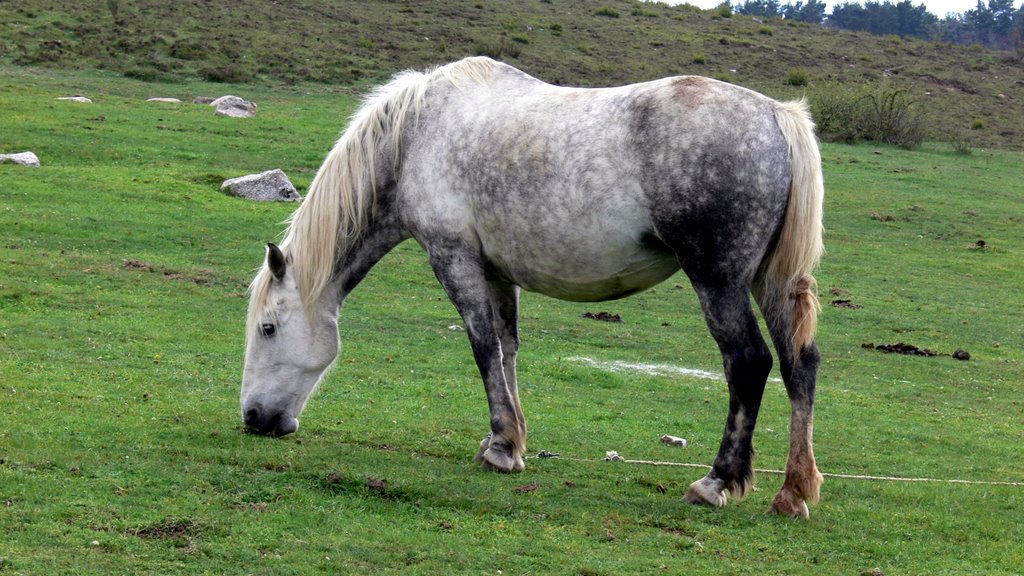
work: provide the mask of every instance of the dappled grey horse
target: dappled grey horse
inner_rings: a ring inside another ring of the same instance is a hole
[[[278,436],[294,432],[309,396],[339,352],[338,317],[344,299],[388,251],[412,237],[425,249],[434,272],[464,321],[490,406],[490,430],[475,456],[485,468],[508,472],[522,471],[527,432],[516,379],[519,289],[575,301],[599,301],[627,296],[653,286],[682,268],[698,294],[706,322],[721,351],[730,397],[725,431],[710,473],[690,486],[686,501],[723,506],[728,492],[741,496],[753,485],[753,432],[772,359],[751,306],[752,293],[770,330],[792,406],[790,451],[785,480],[771,507],[775,513],[806,517],[821,482],[812,451],[812,413],[819,353],[813,341],[818,307],[812,271],[821,254],[823,184],[814,127],[802,102],[780,103],[748,90],[706,78],[684,76],[616,88],[586,89],[551,86],[507,65],[478,56],[423,73],[403,72],[368,98],[321,166],[302,205],[293,214],[282,246],[268,245],[264,264],[251,285],[241,411],[248,430]]]

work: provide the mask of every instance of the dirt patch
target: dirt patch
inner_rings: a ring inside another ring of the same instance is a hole
[[[892,215],[888,214],[882,214],[878,212],[871,212],[871,219],[876,221],[885,222],[892,222],[896,221],[896,217]]]
[[[211,281],[212,271],[208,270],[199,270],[193,273],[187,273],[171,270],[164,270],[163,273],[164,278],[170,280],[191,282],[198,285],[208,285]]]
[[[146,540],[166,540],[192,536],[196,535],[199,531],[200,527],[197,523],[191,520],[183,519],[168,519],[158,523],[127,529],[127,534]]]
[[[138,270],[151,271],[156,268],[151,264],[143,261],[132,260],[128,260],[124,262],[124,268],[131,270]]]
[[[622,323],[623,321],[620,315],[602,311],[597,313],[589,312],[584,313],[581,317],[585,318],[600,321],[616,323]]]
[[[388,485],[386,480],[385,480],[372,476],[366,478],[366,487],[373,493],[383,496],[386,494]]]
[[[539,488],[539,484],[535,483],[531,483],[531,484],[513,487],[513,491],[517,493],[533,493]]]
[[[901,342],[893,344],[882,344],[876,345],[873,343],[865,343],[861,346],[866,349],[872,349],[887,353],[894,353],[906,355],[910,355],[932,357],[940,355],[938,352],[924,348],[920,348],[914,345]]]
[[[677,536],[692,538],[696,536],[695,532],[685,529],[676,527],[666,526],[661,526],[660,530],[665,533],[670,534]]]
[[[971,250],[983,250],[987,245],[986,241],[980,239],[966,247]]]
[[[928,83],[945,89],[952,92],[958,91],[970,94],[978,94],[978,90],[969,84],[955,79],[941,79],[931,75],[926,75],[921,78]]]
[[[199,285],[209,285],[212,281],[213,275],[213,271],[208,269],[201,269],[191,272],[183,272],[171,269],[160,269],[152,263],[136,260],[126,260],[123,265],[124,269],[128,270],[150,272],[160,272],[164,279],[176,281],[187,281]]]
[[[851,302],[853,301],[846,299],[836,299],[831,301],[831,305],[835,307],[841,308],[854,309],[860,309],[864,306]]]

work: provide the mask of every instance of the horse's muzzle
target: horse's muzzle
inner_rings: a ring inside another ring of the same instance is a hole
[[[261,407],[252,407],[244,411],[244,422],[246,431],[253,433],[275,437],[285,436],[296,431],[298,427],[298,420],[285,412],[274,410],[268,410]]]

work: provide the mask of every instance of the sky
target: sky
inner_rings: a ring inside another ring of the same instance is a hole
[[[915,6],[923,3],[927,8],[929,12],[941,18],[951,12],[962,13],[975,7],[977,0],[911,0]],[[673,4],[689,3],[704,8],[711,8],[720,4],[723,0],[670,0],[666,3]],[[827,11],[831,11],[832,5],[845,3],[847,1],[863,4],[865,0],[825,0]],[[797,0],[780,0],[780,4],[796,3]],[[734,5],[742,4],[744,0],[731,0]],[[1022,4],[1018,1],[1014,3],[1018,7]],[[900,0],[890,0],[891,2],[896,3]]]

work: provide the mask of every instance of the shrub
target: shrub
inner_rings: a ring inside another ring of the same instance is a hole
[[[596,10],[595,15],[616,18],[620,16],[618,12],[614,9],[608,6],[602,6]]]
[[[981,118],[978,118],[974,119],[971,125],[971,129],[974,130],[979,130],[983,128],[984,126],[984,122]]]
[[[176,58],[193,61],[201,60],[205,58],[213,51],[212,47],[196,40],[182,39],[175,42],[170,46],[169,51],[170,55]]]
[[[953,150],[955,154],[964,156],[971,155],[973,151],[972,147],[968,141],[962,137],[958,137],[952,142]]]
[[[771,27],[764,25],[763,25],[758,28],[758,33],[762,35],[772,36],[773,35],[773,31]]]
[[[474,43],[473,48],[473,52],[477,55],[487,56],[494,59],[499,59],[504,55],[514,58],[518,58],[521,53],[521,48],[519,44],[511,41],[506,37],[501,37],[500,39],[492,41],[480,40]]]
[[[123,73],[124,77],[142,81],[145,82],[155,82],[160,79],[159,73],[152,68],[140,67],[127,70]]]
[[[563,26],[559,23],[551,23],[548,28],[554,36],[560,36],[563,31]]]
[[[707,56],[703,53],[695,53],[692,58],[692,63],[697,64],[703,65],[707,63]]]
[[[731,18],[733,14],[732,7],[730,3],[726,1],[717,6],[715,10],[718,16],[722,18]]]
[[[793,86],[807,86],[808,82],[808,74],[806,70],[801,68],[794,68],[789,70],[786,84]]]
[[[838,86],[833,86],[817,92],[811,98],[812,109],[820,136],[823,140],[849,142],[864,140],[889,143],[908,149],[916,148],[923,142],[927,132],[925,119],[918,111],[914,101],[907,97],[905,90],[889,86],[874,88],[849,89]]]
[[[252,82],[254,78],[251,72],[236,64],[229,64],[222,66],[204,68],[198,71],[199,75],[207,81],[221,83],[247,83]]]

